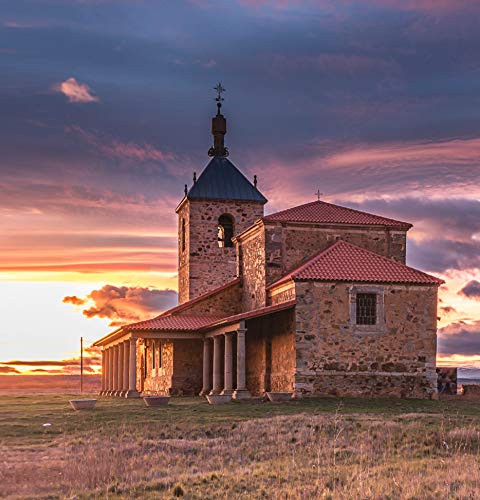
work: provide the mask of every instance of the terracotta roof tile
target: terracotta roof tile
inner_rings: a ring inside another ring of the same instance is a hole
[[[205,326],[216,322],[224,318],[222,316],[206,315],[193,315],[177,316],[173,315],[171,316],[158,316],[152,319],[138,322],[124,326],[122,330],[129,331],[147,330],[166,331],[195,331]]]
[[[442,284],[443,280],[427,274],[390,259],[343,241],[337,242],[313,257],[281,279],[273,284],[269,288],[290,280],[338,281],[359,282],[402,283],[413,284]]]
[[[412,224],[371,214],[340,206],[321,201],[316,201],[264,216],[263,221],[282,222],[316,223],[333,224],[372,225],[381,225],[391,227],[411,228]]]

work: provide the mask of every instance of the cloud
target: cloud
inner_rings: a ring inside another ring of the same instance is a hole
[[[95,147],[101,153],[105,156],[111,158],[122,158],[140,161],[163,161],[172,160],[176,157],[170,152],[164,152],[152,145],[148,143],[139,144],[134,142],[124,142],[114,139],[101,138],[92,133],[87,131],[76,125],[73,125],[66,128],[67,132],[73,132],[79,135],[89,144]]]
[[[437,350],[439,355],[472,355],[480,353],[480,321],[476,321],[472,323],[468,323],[463,321],[458,321],[438,330],[438,346]]]
[[[456,313],[457,311],[454,307],[450,306],[442,306],[441,308],[440,306],[440,311],[443,313],[447,315],[449,314]]]
[[[69,303],[78,306],[82,305],[85,303],[85,299],[80,299],[79,297],[73,296],[67,296],[63,298],[63,303]]]
[[[63,299],[63,302],[78,305],[91,306],[83,308],[82,313],[88,318],[96,317],[107,318],[111,320],[110,326],[117,326],[129,322],[137,321],[164,311],[176,305],[178,301],[178,296],[176,291],[168,289],[162,290],[145,287],[134,287],[106,285],[100,289],[91,291],[86,297],[82,298],[74,296],[68,296]]]
[[[480,268],[480,241],[475,238],[475,234],[480,231],[480,201],[473,199],[450,197],[446,199],[409,196],[396,198],[390,195],[384,198],[377,198],[365,199],[360,202],[354,202],[342,197],[338,202],[353,208],[369,212],[377,213],[396,219],[405,220],[414,224],[414,228],[408,232],[409,237],[407,245],[407,258],[410,265],[433,272],[444,272],[449,269]]]
[[[0,374],[20,374],[21,372],[15,368],[14,367],[6,366],[0,366]]]
[[[100,101],[99,97],[95,96],[88,85],[78,82],[75,78],[71,77],[63,82],[57,83],[52,86],[52,89],[56,91],[64,94],[71,103],[91,103]]]
[[[466,284],[457,294],[462,295],[468,298],[472,298],[476,300],[480,300],[480,282],[476,280],[472,280]]]

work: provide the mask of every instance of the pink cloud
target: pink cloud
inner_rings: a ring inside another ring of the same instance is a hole
[[[75,78],[71,77],[63,82],[57,83],[52,86],[52,89],[56,91],[64,94],[71,103],[85,103],[98,102],[100,101],[99,97],[95,96],[92,92],[91,88],[87,84],[83,84],[77,81]]]
[[[430,13],[445,13],[457,10],[472,8],[478,8],[478,2],[475,0],[310,0],[306,2],[302,0],[240,0],[240,3],[248,7],[258,8],[259,7],[269,7],[281,9],[304,7],[313,8],[311,7],[326,8],[330,10],[343,6],[358,5],[364,7],[370,5],[398,10],[409,11],[420,11]]]
[[[145,161],[149,160],[156,161],[165,161],[174,159],[173,153],[169,152],[165,152],[147,143],[140,144],[133,142],[123,142],[116,139],[106,140],[102,139],[78,126],[74,125],[67,128],[67,131],[76,133],[82,137],[86,142],[93,146],[101,153],[105,156],[112,158],[120,158],[131,159],[139,161]]]

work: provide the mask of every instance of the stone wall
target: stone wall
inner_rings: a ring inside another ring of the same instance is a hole
[[[173,340],[160,340],[162,366],[159,366],[159,354],[157,349],[156,368],[152,370],[151,355],[151,346],[152,340],[146,340],[148,347],[147,351],[148,355],[140,364],[142,368],[146,360],[147,365],[147,378],[144,379],[142,393],[149,395],[154,395],[161,394],[166,395],[170,394],[170,389],[172,385],[174,346]],[[143,373],[142,369],[137,368],[137,379],[143,377]],[[140,355],[144,356],[144,349],[140,349]],[[137,360],[139,354],[137,350]]]
[[[271,284],[312,257],[338,240],[343,240],[376,253],[400,262],[405,263],[406,247],[406,232],[366,227],[362,228],[348,227],[333,227],[313,225],[284,225],[268,223],[265,227],[266,281],[267,286]]]
[[[184,315],[207,314],[227,316],[238,314],[242,312],[242,286],[240,281],[216,293],[208,296],[204,299],[187,306],[178,311],[173,313],[180,316]]]
[[[203,382],[203,340],[180,340],[176,339],[174,342],[174,356],[173,360],[174,364],[171,393],[173,395],[196,395],[200,392]]]
[[[267,391],[293,391],[295,367],[295,349],[294,314],[293,310],[287,310],[268,317],[262,317],[247,322],[246,347],[246,377],[247,387],[251,394],[257,396],[262,395]]]
[[[153,395],[159,394],[176,395],[195,395],[200,392],[202,385],[202,369],[203,341],[187,339],[161,340],[162,355],[162,366],[159,367],[158,349],[156,367],[152,370],[151,349],[152,339],[138,341],[137,349],[137,387],[142,394]],[[147,348],[147,356],[145,356],[145,344]],[[145,377],[145,362],[147,376]]]
[[[253,234],[238,244],[239,248],[238,254],[240,273],[243,285],[242,306],[244,311],[249,311],[266,305],[265,274],[265,243],[263,226],[260,226]]]
[[[234,220],[234,235],[244,231],[263,215],[263,204],[252,202],[240,202],[215,200],[205,201],[187,200],[178,212],[179,270],[178,276],[179,292],[179,302],[183,303],[220,286],[235,278],[236,274],[236,247],[222,248],[218,246],[218,219],[223,214],[229,214]],[[185,251],[182,252],[181,238],[182,234],[182,219],[185,219],[186,236]]]
[[[433,286],[414,286],[386,285],[374,288],[383,289],[383,296],[377,299],[382,302],[383,315],[378,326],[366,327],[357,327],[351,319],[350,293],[352,288],[365,286],[342,283],[296,282],[296,366],[295,391],[305,394],[380,395],[425,398],[436,395],[436,338],[437,288]]]
[[[267,298],[267,306],[275,305],[290,301],[295,299],[296,297],[295,283],[291,281],[288,282],[268,291]]]

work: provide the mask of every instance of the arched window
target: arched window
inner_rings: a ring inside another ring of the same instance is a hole
[[[186,247],[185,235],[186,235],[185,223],[185,219],[183,218],[182,217],[181,230],[181,248],[182,252],[184,252]]]
[[[234,219],[230,215],[224,214],[219,217],[218,222],[218,243],[219,247],[232,247],[233,245],[232,239],[234,230]]]

